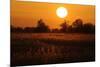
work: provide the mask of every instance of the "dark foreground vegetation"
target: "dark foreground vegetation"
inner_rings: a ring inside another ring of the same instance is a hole
[[[49,38],[47,37],[48,35],[43,38],[44,36],[39,38],[35,38],[36,35],[34,34],[28,38],[22,38],[21,37],[22,34],[22,36],[26,37],[24,36],[28,37],[27,36],[20,33],[21,34],[19,37],[15,37],[15,36],[20,34],[17,33],[16,35],[12,35],[15,33],[12,33],[11,44],[11,66],[15,66],[32,65],[49,64],[62,63],[79,62],[84,62],[95,61],[95,40],[94,35],[92,34],[90,34],[94,36],[92,36],[88,37],[85,33],[86,37],[83,36],[84,37],[82,41],[81,39],[83,38],[81,38],[82,36],[80,36],[80,40],[76,38],[77,39],[71,40],[67,39],[67,38],[68,37],[64,35],[69,35],[68,34],[64,34],[63,36],[64,36],[66,37],[66,39],[65,40],[61,38],[62,39],[57,39],[60,36],[62,37],[62,34],[58,36],[57,34],[53,34],[51,35],[56,36],[56,38],[52,37],[54,38]],[[73,38],[77,35],[71,34],[73,35],[72,38]],[[42,35],[40,34],[38,35],[38,32],[37,35],[37,36]],[[46,33],[42,33],[45,35],[46,35]],[[79,37],[79,34],[76,36]],[[89,38],[87,39],[84,38]],[[51,37],[50,35],[49,37]],[[69,38],[71,38],[70,36]]]

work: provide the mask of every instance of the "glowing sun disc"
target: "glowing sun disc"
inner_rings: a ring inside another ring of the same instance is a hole
[[[63,7],[59,7],[58,9],[57,7],[56,13],[58,17],[63,18],[67,16],[68,14],[68,10],[67,9]]]

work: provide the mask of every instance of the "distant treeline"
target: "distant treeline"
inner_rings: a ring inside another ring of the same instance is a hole
[[[11,32],[22,33],[47,33],[45,32],[50,33],[89,33],[94,34],[95,32],[95,25],[91,24],[92,23],[87,23],[83,24],[83,21],[81,19],[77,19],[70,25],[66,24],[69,22],[64,21],[63,23],[58,26],[60,26],[59,30],[58,28],[52,29],[50,29],[48,25],[46,25],[44,21],[41,19],[39,21],[38,19],[37,26],[35,27],[25,27],[24,29],[20,27],[13,27],[15,26],[11,25]]]

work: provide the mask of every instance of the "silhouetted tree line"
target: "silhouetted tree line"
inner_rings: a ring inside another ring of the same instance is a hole
[[[95,25],[94,25],[90,23],[83,24],[83,21],[81,19],[77,19],[70,25],[69,26],[65,20],[60,26],[60,29],[56,28],[57,29],[50,29],[49,26],[48,27],[42,19],[40,19],[39,21],[38,19],[37,26],[35,27],[27,27],[23,28],[19,27],[15,27],[11,25],[11,32],[15,32],[18,33],[22,32],[26,33],[24,32],[28,33],[26,32],[31,33],[45,33],[43,32],[47,33],[45,32],[58,33],[90,33],[94,34],[95,32]]]

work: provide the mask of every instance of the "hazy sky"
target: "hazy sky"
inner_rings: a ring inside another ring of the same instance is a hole
[[[95,6],[78,5],[70,4],[60,4],[44,3],[28,2],[19,2],[15,0],[11,0],[11,24],[15,26],[24,27],[29,27],[36,26],[37,22],[39,19],[43,19],[46,24],[52,28],[56,28],[59,27],[60,24],[65,20],[69,21],[69,25],[70,24],[74,21],[79,18],[83,20],[85,24],[86,23],[89,22],[93,24],[95,24]],[[56,14],[56,9],[60,7],[65,7],[68,11],[68,16],[67,16],[64,18],[59,18]]]

